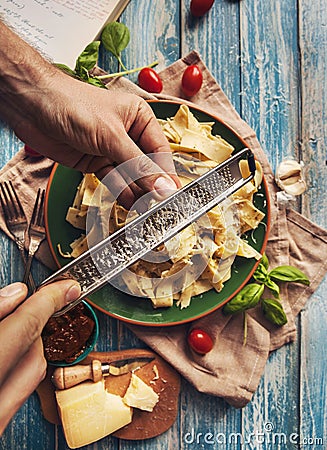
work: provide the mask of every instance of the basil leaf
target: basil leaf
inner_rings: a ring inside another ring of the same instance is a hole
[[[257,281],[264,283],[265,282],[268,275],[267,269],[266,269],[264,265],[259,264],[257,268],[253,274],[253,278]]]
[[[119,58],[120,54],[127,46],[130,40],[130,33],[128,27],[122,23],[116,22],[111,22],[105,26],[101,35],[101,41],[106,49],[110,51],[113,55]]]
[[[270,271],[269,274],[270,278],[277,281],[290,282],[298,282],[309,286],[310,282],[306,275],[301,271],[293,266],[289,266],[285,265],[286,266],[280,266]]]
[[[89,82],[89,77],[90,79],[89,73],[87,69],[83,67],[80,67],[78,73],[79,78],[84,81],[87,82]]]
[[[54,65],[59,69],[66,73],[67,74],[73,77],[77,76],[76,75],[75,71],[68,67],[67,65],[59,63],[55,63]]]
[[[87,81],[88,83],[101,88],[105,88],[106,90],[106,86],[100,81],[102,80],[100,80],[95,77],[89,77]]]
[[[288,320],[283,308],[282,304],[277,300],[275,299],[263,299],[261,303],[264,315],[270,322],[278,326],[282,326],[286,324]]]
[[[80,76],[85,70],[89,71],[94,68],[97,62],[98,58],[99,49],[100,41],[94,41],[89,44],[84,50],[78,58],[76,62],[75,69],[76,73]]]
[[[264,269],[268,269],[269,265],[269,261],[268,258],[265,253],[262,255],[262,259],[260,261],[260,265],[262,265],[266,268]]]
[[[264,286],[262,283],[261,285],[254,283],[247,284],[234,298],[233,298],[224,306],[223,311],[224,314],[233,314],[237,312],[244,311],[251,308],[255,307],[258,303],[261,297],[264,290]]]
[[[280,296],[280,289],[278,285],[271,279],[269,275],[268,275],[265,281],[265,286],[269,288],[272,292],[274,296],[274,297],[278,299]]]
[[[253,278],[257,281],[264,283],[265,282],[268,275],[268,271],[267,271],[269,264],[269,262],[267,257],[264,253],[263,255],[258,266],[255,271],[253,275]]]

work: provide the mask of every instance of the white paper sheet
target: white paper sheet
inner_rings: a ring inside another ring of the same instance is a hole
[[[88,43],[94,40],[103,26],[108,21],[116,20],[129,0],[47,0],[0,0],[0,18],[13,29],[26,41],[33,46],[44,56],[53,62],[62,63],[74,68],[76,59]]]

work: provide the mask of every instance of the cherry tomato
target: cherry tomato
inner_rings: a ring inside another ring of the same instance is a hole
[[[32,148],[25,144],[24,147],[25,152],[30,156],[33,157],[38,157],[42,156],[41,154],[37,152]]]
[[[159,93],[163,90],[163,85],[158,73],[151,68],[143,68],[139,73],[138,78],[138,82],[139,86],[148,92],[155,93]]]
[[[196,352],[200,354],[205,354],[212,350],[213,346],[213,342],[211,337],[210,336],[210,335],[203,330],[196,328],[195,328],[189,333],[188,338],[188,342],[191,348]]]
[[[212,6],[214,2],[214,0],[191,0],[190,8],[191,12],[194,17],[198,17],[202,16],[207,12],[209,11]]]
[[[189,97],[194,96],[200,89],[202,85],[203,79],[202,73],[198,66],[194,65],[189,65],[185,70],[182,77],[182,89],[185,95]]]

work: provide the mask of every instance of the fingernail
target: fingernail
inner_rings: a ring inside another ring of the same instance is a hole
[[[75,283],[71,285],[71,286],[67,291],[65,297],[65,299],[66,303],[70,303],[78,299],[81,293],[81,289],[79,285],[76,283]]]
[[[154,184],[154,188],[157,193],[161,196],[163,197],[167,197],[177,190],[177,189],[176,185],[174,181],[168,178],[164,177],[161,177],[157,178]]]
[[[22,283],[18,282],[14,283],[13,283],[4,287],[0,290],[0,297],[9,297],[22,294],[24,289],[24,285]]]

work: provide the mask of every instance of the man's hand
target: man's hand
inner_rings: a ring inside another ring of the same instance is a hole
[[[126,161],[133,160],[128,173],[115,172],[110,189],[114,195],[121,193],[120,200],[129,207],[142,193],[153,191],[160,198],[165,196],[180,186],[174,167],[170,147],[149,105],[141,98],[135,95],[108,91],[82,82],[66,75],[43,59],[38,53],[0,22],[0,57],[1,61],[0,74],[0,115],[12,128],[20,139],[33,149],[64,165],[75,168],[83,172],[95,172],[101,179],[116,166]],[[152,154],[154,158],[148,158],[146,154]]]
[[[38,113],[32,120],[21,117],[14,126],[17,136],[37,151],[62,164],[86,172],[94,172],[101,179],[118,166],[118,170],[110,177],[111,183],[109,187],[113,194],[128,207],[144,192],[156,191],[157,197],[163,197],[180,186],[174,167],[170,147],[149,105],[141,98],[135,95],[106,91],[70,78],[66,75],[56,74],[51,83],[51,87],[46,98],[54,98],[49,105],[43,105],[42,113]],[[119,172],[119,164],[130,161],[127,165],[128,171]],[[147,153],[152,154],[148,158]]]

